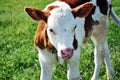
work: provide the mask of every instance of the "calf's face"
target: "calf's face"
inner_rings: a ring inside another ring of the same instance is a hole
[[[68,59],[73,55],[74,49],[73,44],[73,40],[74,38],[76,25],[74,16],[72,15],[74,14],[72,14],[70,9],[63,7],[65,8],[57,8],[51,11],[50,14],[51,14],[48,19],[47,24],[48,22],[48,26],[47,30],[48,36],[51,42],[57,50],[58,53],[57,53],[59,57],[60,57],[64,60]]]
[[[87,3],[86,3],[77,7],[72,9],[69,7],[52,6],[50,6],[45,10],[44,11],[42,10],[37,9],[33,8],[28,8],[30,7],[25,8],[26,12],[35,20],[38,21],[43,20],[47,23],[47,27],[46,32],[47,30],[47,35],[52,45],[56,48],[58,57],[63,60],[65,61],[72,57],[73,54],[75,49],[76,49],[74,45],[74,41],[78,42],[77,41],[76,39],[75,41],[75,31],[76,27],[80,27],[75,24],[77,24],[76,17],[78,17],[83,18],[87,16],[91,10],[93,6],[93,4],[89,2]]]

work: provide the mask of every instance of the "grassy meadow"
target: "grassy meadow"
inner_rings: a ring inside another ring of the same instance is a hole
[[[34,45],[33,40],[37,25],[37,22],[33,21],[26,13],[24,10],[25,5],[26,6],[30,6],[43,9],[47,4],[54,1],[55,0],[0,0],[0,80],[39,80],[40,74],[40,65],[38,59],[38,54],[37,50]],[[113,67],[115,71],[115,76],[114,80],[120,80],[120,27],[119,27],[115,24],[111,18],[110,19],[110,26],[108,36],[108,41],[111,54],[111,62]],[[94,64],[93,59],[94,56],[93,51],[94,47],[92,41],[90,40],[89,39],[86,45],[87,46],[83,46],[82,51],[82,53],[80,57],[80,66],[79,64],[80,73],[84,80],[90,80],[92,76],[94,68]],[[53,77],[52,75],[52,80],[67,80],[66,76],[67,70],[67,69],[66,65],[64,65],[56,64],[54,68]],[[120,17],[120,0],[113,0],[113,7],[119,17]],[[106,80],[106,74],[105,65],[102,65],[102,67],[100,71],[100,79],[98,80]]]

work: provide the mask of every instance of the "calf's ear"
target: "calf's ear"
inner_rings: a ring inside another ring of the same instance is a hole
[[[72,12],[75,17],[85,17],[89,14],[93,7],[93,4],[90,2],[86,2],[88,3],[85,3],[72,9]]]
[[[36,21],[42,20],[47,21],[47,19],[49,15],[49,13],[41,10],[39,9],[32,8],[30,7],[26,7],[25,10],[32,19]]]

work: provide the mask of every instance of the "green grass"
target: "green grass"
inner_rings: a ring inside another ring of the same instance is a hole
[[[30,6],[43,9],[47,4],[54,1],[55,0],[45,0],[47,1],[41,0],[4,0],[0,1],[0,80],[39,80],[40,74],[40,65],[38,59],[38,54],[37,50],[34,45],[33,40],[35,32],[37,26],[37,22],[34,21],[25,13],[24,8],[26,6]],[[115,71],[115,80],[116,80],[120,79],[120,27],[118,27],[111,19],[110,22],[110,29],[108,34],[108,38],[109,46],[111,54],[111,59],[112,65]],[[89,39],[87,45],[82,48],[82,53],[80,57],[80,63],[79,67],[81,75],[84,79],[85,80],[90,80],[92,76],[94,68],[93,57],[93,48],[94,48],[92,43]],[[67,80],[66,76],[67,70],[67,69],[66,65],[62,65],[56,64],[54,68],[53,77],[53,79],[51,80]],[[118,0],[113,0],[113,5],[114,9],[119,16],[120,18],[120,1]],[[100,80],[106,80],[106,75],[105,66],[103,65],[100,71]]]

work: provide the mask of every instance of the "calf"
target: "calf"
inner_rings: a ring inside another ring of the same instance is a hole
[[[50,80],[51,78],[52,69],[55,62],[59,62],[60,64],[67,63],[69,68],[67,74],[67,76],[68,80],[80,80],[81,78],[79,72],[78,66],[80,53],[80,48],[87,37],[91,36],[91,38],[94,43],[95,47],[94,52],[95,58],[94,60],[95,64],[95,68],[93,76],[91,80],[98,80],[99,71],[102,63],[105,61],[108,78],[109,80],[109,77],[114,75],[114,71],[113,70],[110,62],[110,58],[108,46],[106,36],[107,36],[108,26],[108,19],[109,15],[112,15],[113,19],[120,25],[120,21],[118,17],[115,14],[111,7],[111,1],[109,0],[63,0],[59,0],[50,4],[43,10],[32,8],[29,7],[25,8],[26,12],[30,15],[30,17],[36,21],[38,21],[38,26],[34,40],[34,42],[37,48],[38,48],[40,65],[41,65],[41,75],[40,80]]]

